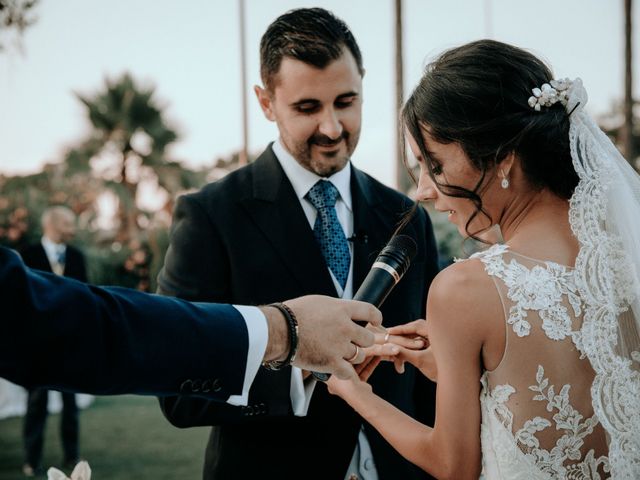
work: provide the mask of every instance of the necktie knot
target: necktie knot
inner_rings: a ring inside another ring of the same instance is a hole
[[[319,180],[309,191],[306,196],[313,206],[318,210],[335,206],[339,193],[336,187],[329,181]]]

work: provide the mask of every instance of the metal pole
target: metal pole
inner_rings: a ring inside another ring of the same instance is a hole
[[[632,62],[632,0],[624,0],[625,31],[625,86],[624,109],[624,121],[622,131],[622,143],[623,153],[627,159],[635,168],[635,156],[633,140],[633,100],[632,83],[633,79]]]
[[[239,155],[239,166],[246,165],[248,162],[248,146],[249,142],[248,121],[247,77],[246,70],[246,52],[245,29],[245,7],[244,9],[245,0],[239,0],[239,16],[240,48],[241,70],[241,87],[242,109],[242,121],[243,141],[242,148]]]
[[[485,37],[489,39],[493,38],[492,12],[492,8],[491,0],[485,0],[484,4],[485,8],[484,16],[485,22]]]
[[[411,182],[404,163],[403,152],[403,148],[404,137],[399,117],[400,112],[402,108],[404,99],[403,86],[403,41],[402,0],[395,0],[395,82],[396,104],[394,122],[396,125],[396,146],[395,179],[396,187],[399,191],[406,192],[410,189]]]

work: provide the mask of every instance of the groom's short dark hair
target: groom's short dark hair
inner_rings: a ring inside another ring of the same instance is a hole
[[[282,15],[269,25],[261,40],[260,47],[261,79],[267,90],[273,91],[277,82],[276,78],[283,58],[289,57],[320,68],[324,68],[331,62],[341,57],[345,47],[350,51],[356,62],[360,75],[364,74],[362,63],[362,55],[355,39],[345,22],[338,18],[333,13],[321,8],[303,8],[290,11]]]

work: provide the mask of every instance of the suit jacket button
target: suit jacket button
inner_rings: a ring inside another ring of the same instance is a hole
[[[201,391],[202,384],[202,380],[200,379],[194,379],[192,383],[192,392],[196,393]]]
[[[186,379],[181,385],[180,388],[180,392],[191,392],[192,385],[192,381],[190,379]]]
[[[209,379],[207,379],[203,381],[201,389],[201,392],[206,393],[210,392],[213,385],[213,382]]]
[[[218,379],[214,379],[212,383],[212,385],[211,390],[214,392],[219,392],[222,388],[220,384],[220,380]]]

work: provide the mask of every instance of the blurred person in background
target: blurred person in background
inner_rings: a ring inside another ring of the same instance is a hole
[[[40,242],[26,248],[22,254],[25,264],[32,268],[71,278],[83,282],[87,282],[85,259],[82,252],[69,244],[76,232],[76,216],[69,208],[62,206],[55,206],[47,209],[42,216],[42,225],[43,235]],[[33,388],[28,391],[27,409],[24,422],[23,434],[25,451],[25,463],[22,470],[25,476],[31,477],[43,471],[41,465],[43,449],[44,433],[48,410],[47,408],[49,395],[47,388]],[[62,392],[62,410],[60,432],[64,454],[64,466],[75,466],[79,457],[79,427],[78,410],[74,393]],[[40,352],[33,352],[36,356]]]

